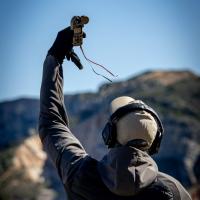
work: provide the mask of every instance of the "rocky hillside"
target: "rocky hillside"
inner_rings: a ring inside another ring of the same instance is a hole
[[[55,195],[52,189],[48,189],[45,183],[45,179],[43,175],[43,171],[47,158],[46,153],[42,150],[42,145],[38,136],[38,135],[34,134],[23,141],[20,145],[4,150],[0,152],[0,159],[1,163],[0,174],[0,199],[35,199],[36,196],[38,200],[41,199],[50,199],[48,200],[54,199]]]
[[[197,183],[197,176],[193,169],[199,169],[194,165],[200,153],[200,97],[200,77],[188,71],[157,71],[155,72],[147,72],[125,81],[102,85],[97,93],[85,93],[65,96],[65,102],[71,122],[71,128],[76,136],[80,139],[87,151],[94,157],[99,159],[105,154],[107,150],[102,142],[101,135],[101,131],[108,117],[109,113],[108,105],[113,98],[123,95],[132,96],[133,98],[140,99],[153,107],[160,115],[164,125],[165,131],[160,153],[154,157],[159,166],[160,170],[168,173],[174,176],[182,182],[188,188]],[[27,99],[21,99],[13,101],[0,103],[0,144],[1,154],[0,159],[4,158],[4,165],[1,161],[0,175],[4,175],[10,168],[4,166],[11,166],[9,158],[5,163],[5,156],[14,158],[19,156],[16,149],[23,145],[26,140],[25,139],[33,136],[37,127],[37,123],[39,108],[39,100]],[[59,184],[56,174],[48,160],[42,164],[36,161],[38,168],[35,173],[38,175],[31,174],[38,180],[45,179],[45,187],[41,184],[44,188],[51,187],[59,194],[56,199],[63,199],[63,189]],[[29,168],[32,164],[25,167],[21,164],[19,168]],[[36,180],[31,180],[32,183]]]

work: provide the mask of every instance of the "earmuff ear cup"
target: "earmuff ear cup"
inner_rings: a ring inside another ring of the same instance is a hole
[[[134,104],[129,104],[122,107],[118,109],[111,115],[109,120],[102,132],[103,139],[105,144],[110,148],[114,147],[117,143],[117,131],[116,124],[118,120],[127,114],[131,112],[141,111],[145,111],[149,113],[153,116],[156,121],[158,126],[158,130],[155,138],[148,152],[149,152],[150,155],[157,153],[159,149],[162,138],[163,132],[164,131],[163,128],[162,123],[159,117],[155,111],[150,107],[143,103],[132,103]]]
[[[109,146],[107,147],[109,148],[113,147],[115,145],[116,137],[116,128],[114,127],[117,127],[110,122],[108,122],[105,126],[102,132],[102,135],[105,145]]]
[[[108,145],[109,145],[110,138],[110,134],[111,132],[112,126],[110,122],[106,123],[106,124],[102,132],[102,136],[105,144]]]
[[[161,142],[163,134],[159,131],[158,130],[155,138],[148,152],[151,156],[152,155],[158,153],[158,151],[160,147]]]

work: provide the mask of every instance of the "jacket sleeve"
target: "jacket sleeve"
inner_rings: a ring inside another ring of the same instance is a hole
[[[67,183],[68,179],[80,165],[86,155],[87,155],[84,149],[78,140],[71,132],[68,125],[69,125],[68,118],[66,113],[64,104],[63,85],[63,77],[62,66],[57,63],[56,59],[50,55],[46,57],[44,64],[40,98],[40,105],[39,128],[39,135],[42,142],[45,150],[57,169],[58,173],[62,180],[63,184]]]

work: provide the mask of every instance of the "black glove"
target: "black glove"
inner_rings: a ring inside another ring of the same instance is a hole
[[[74,34],[70,27],[67,28],[59,32],[58,33],[56,39],[53,44],[51,48],[49,49],[48,54],[53,56],[58,60],[59,64],[62,64],[65,57],[66,56],[69,61],[71,56],[70,56],[73,46],[72,41],[73,43],[73,34]]]

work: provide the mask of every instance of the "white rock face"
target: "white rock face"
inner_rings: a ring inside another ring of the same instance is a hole
[[[23,143],[17,148],[13,161],[12,170],[16,170],[23,169],[24,171],[24,176],[31,181],[36,182],[42,182],[43,180],[42,176],[40,175],[42,174],[44,165],[47,158],[47,156],[45,152],[43,151],[42,146],[42,145],[38,136],[39,135],[34,135],[23,141]]]

